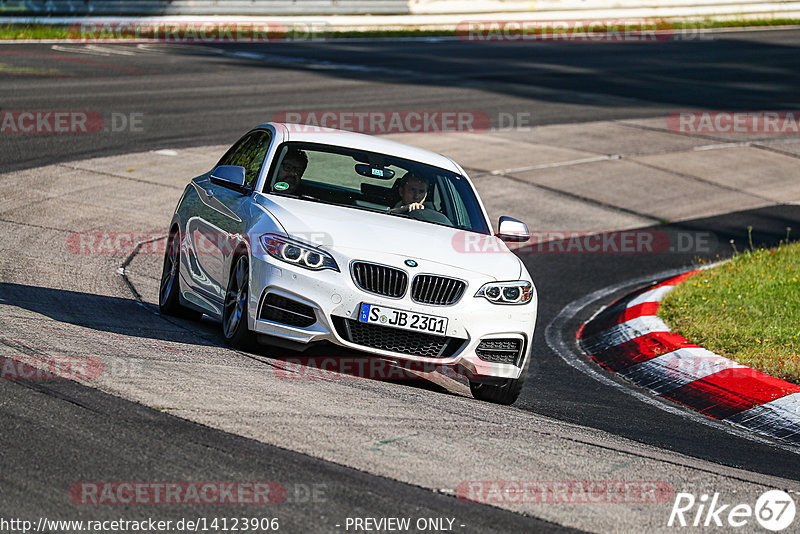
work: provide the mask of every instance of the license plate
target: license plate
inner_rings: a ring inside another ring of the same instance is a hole
[[[374,324],[444,336],[447,330],[448,318],[435,316],[364,303],[361,306],[358,320],[365,323]]]

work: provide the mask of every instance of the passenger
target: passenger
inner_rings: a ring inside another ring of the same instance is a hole
[[[400,201],[390,210],[395,213],[407,213],[419,209],[425,209],[424,203],[427,196],[429,185],[427,180],[419,175],[409,171],[399,180],[398,192],[400,196]]]
[[[300,181],[308,165],[308,158],[304,151],[294,148],[290,148],[285,154],[278,171],[273,191],[293,195],[300,195]]]

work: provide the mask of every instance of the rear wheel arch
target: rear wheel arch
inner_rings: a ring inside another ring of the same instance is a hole
[[[180,293],[180,271],[181,255],[180,232],[179,225],[175,224],[170,228],[167,238],[165,249],[161,281],[159,287],[159,311],[163,314],[198,320],[203,313],[186,306],[181,302],[182,297]]]

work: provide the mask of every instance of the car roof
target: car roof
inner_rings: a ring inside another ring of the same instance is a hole
[[[427,164],[461,174],[463,170],[450,158],[427,150],[375,136],[341,130],[309,125],[271,122],[263,124],[259,128],[273,126],[278,134],[283,136],[283,142],[289,141],[308,142],[359,149],[398,157]]]

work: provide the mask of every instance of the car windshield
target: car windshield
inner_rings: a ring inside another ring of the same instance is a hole
[[[309,143],[289,142],[279,147],[264,188],[267,193],[336,205],[413,219],[486,234],[490,232],[474,191],[464,176],[440,168],[392,156],[354,149]]]

